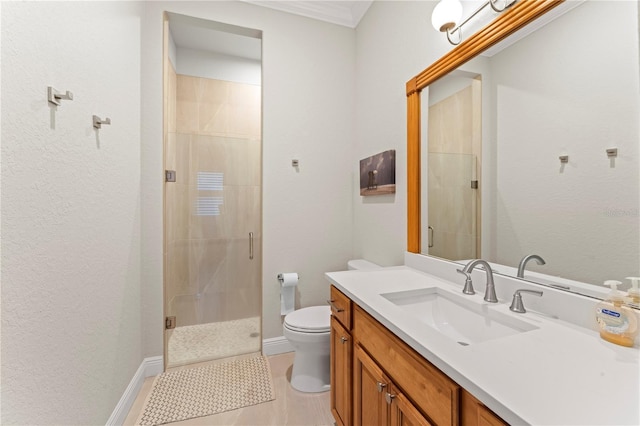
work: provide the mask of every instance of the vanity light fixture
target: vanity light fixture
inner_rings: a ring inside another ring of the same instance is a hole
[[[441,0],[435,7],[432,13],[432,26],[438,31],[447,33],[448,39],[451,31],[459,25],[462,17],[462,11],[463,13],[462,5],[459,0]]]
[[[461,27],[474,17],[488,5],[496,12],[501,13],[517,1],[502,0],[488,0],[484,3],[464,21],[460,22],[462,15],[462,3],[458,0],[441,0],[436,6],[432,13],[432,24],[437,31],[445,32],[448,40],[453,45],[458,45],[462,40]],[[453,40],[451,36],[457,31],[457,40]],[[505,3],[502,7],[498,7],[498,3]]]

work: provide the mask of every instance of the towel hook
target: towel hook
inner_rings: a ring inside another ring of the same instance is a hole
[[[60,93],[55,89],[51,86],[48,86],[47,96],[48,102],[58,106],[61,105],[61,100],[73,100],[73,95],[71,91],[67,91],[63,94]]]
[[[107,117],[105,120],[102,120],[99,116],[95,115],[93,115],[93,127],[97,129],[99,129],[101,128],[103,124],[108,125],[112,124],[111,123],[111,119]]]

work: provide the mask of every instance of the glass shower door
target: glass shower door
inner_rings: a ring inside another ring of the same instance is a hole
[[[428,152],[428,222],[429,226],[428,243],[428,254],[447,259],[455,260],[476,259],[477,235],[477,213],[476,190],[473,183],[476,175],[475,168],[475,156],[470,154],[438,153]]]
[[[258,132],[250,133],[251,129],[259,129],[260,87],[177,74],[176,79],[176,132],[167,131],[165,149],[165,165],[175,172],[175,182],[165,182],[165,313],[169,327],[166,331],[166,368],[261,351],[261,345],[261,141]],[[237,114],[237,125],[227,121],[221,130],[216,118],[225,108],[229,113],[240,108],[243,114]],[[189,121],[190,115],[183,111],[194,106],[198,109],[199,117],[212,115],[208,120],[201,120],[195,125]],[[213,108],[212,102],[220,103]]]

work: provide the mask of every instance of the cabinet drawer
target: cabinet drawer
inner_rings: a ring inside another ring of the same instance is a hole
[[[336,288],[333,286],[331,286],[330,291],[330,298],[329,302],[331,306],[331,312],[334,317],[349,331],[351,330],[351,300]]]
[[[459,419],[459,393],[460,387],[448,377],[365,312],[359,306],[354,307],[354,328],[353,335],[355,339],[383,368],[397,386],[411,399],[418,409],[434,423],[438,425],[458,425]]]

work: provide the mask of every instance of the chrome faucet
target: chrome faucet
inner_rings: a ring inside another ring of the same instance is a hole
[[[487,278],[486,281],[486,286],[484,300],[488,302],[494,303],[498,302],[495,291],[495,286],[493,278],[493,272],[488,262],[480,259],[470,261],[463,269],[459,269],[456,271],[466,276],[465,286],[463,290],[463,294],[475,294],[471,280],[471,273],[475,267],[479,265],[483,267],[486,273]]]
[[[464,286],[463,290],[463,294],[472,295],[476,294],[475,293],[473,286],[470,272],[466,272],[460,269],[456,269],[457,272],[462,274],[466,277]]]
[[[545,265],[546,262],[540,256],[535,254],[531,254],[524,257],[520,262],[518,267],[517,276],[519,278],[524,278],[524,274],[526,265],[530,260],[535,260],[538,265]]]
[[[526,293],[533,294],[540,297],[544,292],[536,290],[519,289],[515,291],[510,309],[511,311],[519,313],[526,313],[526,310],[522,301],[521,293]]]

